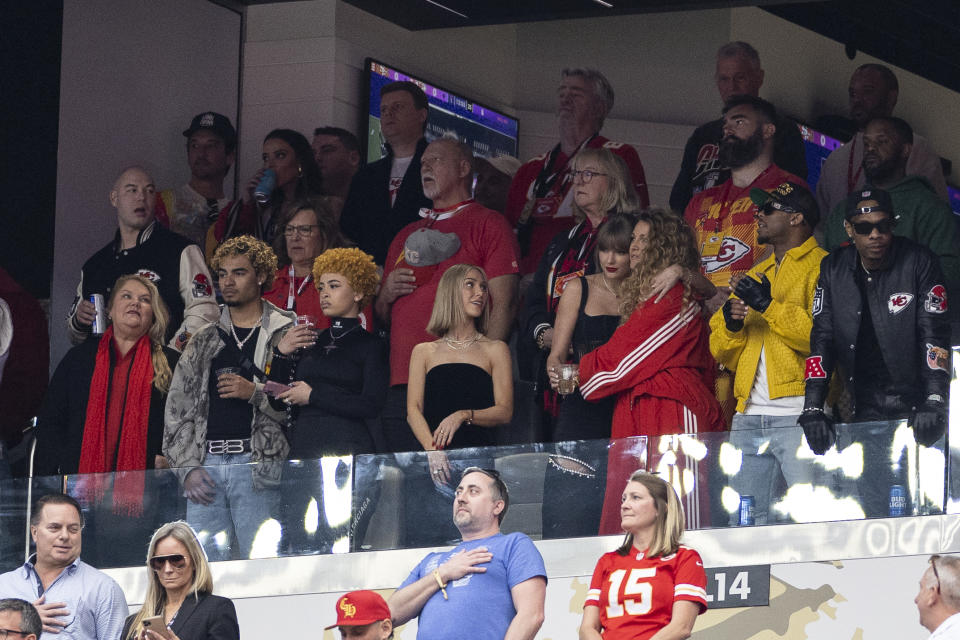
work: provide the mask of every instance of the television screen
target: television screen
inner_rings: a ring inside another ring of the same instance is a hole
[[[812,191],[815,191],[823,163],[833,150],[842,146],[843,142],[819,132],[805,125],[797,123],[799,129],[804,142],[806,159],[808,172],[807,181]]]
[[[483,157],[494,157],[502,155],[518,156],[518,120],[465,97],[428,82],[373,59],[367,57],[365,64],[368,80],[366,84],[367,102],[365,106],[367,118],[366,155],[367,162],[373,162],[386,155],[385,141],[381,138],[380,123],[380,88],[387,84],[396,81],[411,81],[423,89],[428,98],[428,120],[426,139],[431,140],[452,134],[471,145],[475,155]]]
[[[960,188],[948,184],[947,188],[949,199],[949,203],[952,210],[955,215],[960,216]]]

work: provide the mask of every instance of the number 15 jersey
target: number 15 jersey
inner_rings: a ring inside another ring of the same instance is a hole
[[[700,613],[706,610],[706,577],[701,557],[697,551],[681,545],[677,552],[663,557],[648,558],[634,547],[627,556],[622,556],[615,551],[603,555],[597,563],[584,605],[599,607],[602,634],[605,640],[643,640],[649,638],[671,621],[674,602],[687,599],[700,605]]]

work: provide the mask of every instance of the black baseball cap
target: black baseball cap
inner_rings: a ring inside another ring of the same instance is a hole
[[[207,111],[196,115],[192,120],[189,128],[183,131],[183,135],[188,138],[201,129],[209,129],[221,137],[228,150],[235,146],[237,134],[229,118],[219,113]]]
[[[847,198],[845,209],[845,219],[850,220],[855,216],[874,211],[881,211],[887,213],[890,218],[896,217],[891,196],[888,192],[882,189],[872,188],[868,188],[850,194]],[[867,200],[872,200],[877,202],[877,206],[869,207],[859,207],[860,203]]]
[[[750,198],[758,208],[762,208],[769,203],[772,208],[789,213],[801,213],[808,225],[812,228],[816,226],[820,219],[820,209],[815,199],[809,190],[805,186],[791,182],[783,182],[771,191],[755,188],[750,190]]]

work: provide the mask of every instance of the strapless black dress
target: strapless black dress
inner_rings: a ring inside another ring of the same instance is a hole
[[[492,376],[479,366],[467,363],[443,363],[435,366],[428,371],[425,378],[423,413],[432,434],[446,417],[459,410],[479,410],[491,407],[495,404]],[[463,423],[456,432],[448,449],[485,446],[492,446],[495,442],[493,429]]]

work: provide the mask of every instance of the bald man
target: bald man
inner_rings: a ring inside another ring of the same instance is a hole
[[[89,298],[94,294],[102,294],[105,304],[109,299],[112,287],[119,276],[136,272],[154,282],[170,313],[166,338],[173,349],[181,350],[192,334],[208,323],[218,321],[219,315],[210,275],[199,247],[184,237],[162,227],[155,221],[156,189],[153,179],[143,167],[133,166],[125,169],[118,175],[109,194],[109,200],[117,215],[117,229],[112,240],[83,264],[75,301],[67,320],[67,328],[72,342],[79,343],[91,336],[95,309]]]

